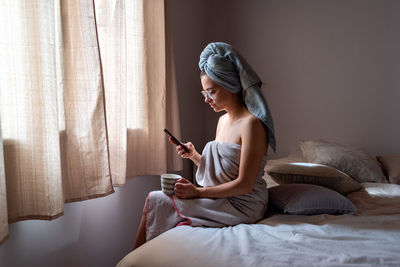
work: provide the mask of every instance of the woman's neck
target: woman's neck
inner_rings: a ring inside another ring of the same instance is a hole
[[[250,113],[249,112],[246,106],[243,102],[239,102],[226,109],[229,119],[233,122],[238,120],[239,119],[240,119],[246,115]]]

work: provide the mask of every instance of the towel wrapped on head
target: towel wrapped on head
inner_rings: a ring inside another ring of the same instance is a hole
[[[241,55],[229,44],[222,42],[214,42],[207,45],[200,56],[199,66],[200,70],[204,71],[209,78],[219,85],[230,92],[243,94],[244,101],[249,111],[262,122],[268,134],[268,140],[269,144],[274,151],[276,151],[276,144],[274,130],[273,120],[266,101],[264,98],[260,89],[262,82],[256,73]]]

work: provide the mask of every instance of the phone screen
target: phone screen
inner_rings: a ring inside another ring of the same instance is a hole
[[[189,151],[186,146],[181,143],[177,138],[174,138],[176,137],[172,135],[168,130],[164,128],[164,132],[172,138],[173,142],[177,145],[181,145],[186,152],[190,152]]]

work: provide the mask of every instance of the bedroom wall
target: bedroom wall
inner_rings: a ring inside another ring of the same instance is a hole
[[[195,146],[197,150],[201,151],[206,142],[205,133],[208,123],[204,118],[205,111],[208,105],[204,103],[204,99],[200,92],[202,89],[199,74],[198,63],[199,55],[204,47],[207,43],[206,36],[207,34],[204,21],[206,9],[205,8],[207,2],[195,0],[168,0],[170,31],[172,38],[174,50],[177,81],[181,128],[181,141],[186,142],[191,141]],[[193,168],[192,163],[188,160],[184,160],[184,175],[193,177]]]
[[[221,40],[231,42],[248,59],[265,83],[262,88],[266,96],[274,117],[278,147],[277,154],[270,154],[271,158],[286,156],[294,149],[298,141],[309,139],[322,139],[361,146],[373,155],[400,152],[400,125],[399,121],[400,107],[398,103],[400,98],[400,34],[400,2],[393,0],[372,0],[330,1],[306,0],[301,1],[229,0],[209,1],[207,24],[209,40]],[[208,124],[207,133],[210,138],[215,130],[212,124]],[[214,114],[208,114],[210,121],[214,120]]]

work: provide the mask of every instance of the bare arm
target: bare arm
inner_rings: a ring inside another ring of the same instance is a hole
[[[201,161],[201,154],[197,152],[194,148],[193,146],[193,151],[194,149],[192,156],[188,158],[192,160],[192,162],[196,164],[196,166],[200,166],[199,165]],[[190,142],[189,144],[191,144]]]
[[[235,196],[250,193],[254,186],[263,156],[266,150],[265,131],[260,121],[257,118],[253,117],[242,124],[240,131],[241,133],[242,145],[238,178],[232,181],[211,187],[198,188],[188,182],[183,181],[183,179],[176,184],[176,196],[184,198],[196,197],[213,198],[221,198]]]

